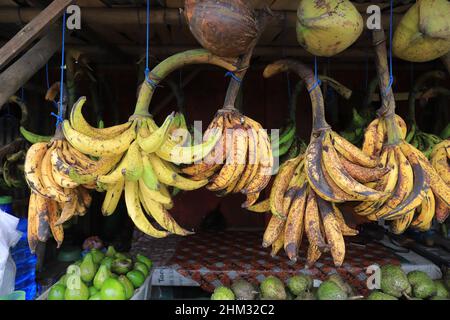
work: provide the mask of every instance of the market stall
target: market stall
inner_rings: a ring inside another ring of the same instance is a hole
[[[450,3],[446,0],[390,1],[307,0],[285,1],[199,0],[133,1],[87,0],[23,1],[0,0],[0,213],[9,218],[5,231],[1,266],[9,264],[0,296],[24,291],[27,300],[154,300],[161,299],[264,300],[449,299],[450,243],[448,239],[448,216],[450,212],[450,21]],[[9,241],[17,228],[23,235]],[[18,268],[13,274],[12,260]]]

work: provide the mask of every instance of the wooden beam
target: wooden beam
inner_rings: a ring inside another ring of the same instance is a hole
[[[58,24],[53,25],[46,36],[44,37],[30,49],[26,53],[0,74],[0,83],[2,84],[0,87],[0,109],[17,90],[18,90],[39,70],[44,66],[51,57],[61,46],[61,25],[57,23]]]
[[[82,7],[81,10],[82,19],[90,24],[95,24],[114,25],[118,26],[123,25],[141,25],[146,19],[146,8],[109,8],[87,7]],[[172,9],[167,8],[163,9],[152,9],[150,13],[150,23],[156,25],[160,24],[177,26],[186,25],[186,21],[182,12],[178,9]],[[0,23],[8,23],[27,22],[34,18],[40,12],[35,8],[22,8],[0,7]],[[268,26],[276,26],[281,28],[288,27],[295,27],[297,19],[297,15],[295,11],[277,11],[273,11],[280,19],[272,19]],[[383,13],[382,20],[382,24],[385,30],[389,28],[389,15]],[[394,13],[394,27],[400,20],[403,15],[398,13]],[[366,14],[362,14],[365,21],[366,19]]]
[[[13,59],[26,48],[39,36],[48,29],[48,27],[62,15],[66,7],[75,0],[55,0],[47,7],[41,11],[34,9],[36,14],[30,22],[24,27],[8,42],[0,49],[0,71]],[[16,9],[15,15],[19,9]]]

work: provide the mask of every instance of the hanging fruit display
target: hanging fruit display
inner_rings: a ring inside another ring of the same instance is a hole
[[[404,15],[395,31],[393,41],[393,51],[396,56],[404,60],[415,62],[424,62],[433,60],[442,56],[450,51],[450,21],[448,17],[450,10],[450,3],[446,0],[418,0]]]
[[[343,51],[355,42],[361,34],[363,30],[364,24],[362,17],[353,4],[347,0],[300,0],[297,12],[297,39],[301,46],[313,55],[329,57],[337,54]]]
[[[450,185],[450,163],[449,165],[450,157],[450,140],[448,139],[435,145],[432,152],[430,156],[432,166],[433,166],[437,173],[447,185]],[[441,223],[444,223],[450,213],[450,207],[443,201],[439,198],[435,197],[436,204],[435,205],[435,213],[437,221]]]
[[[31,133],[23,128],[22,132],[30,141],[36,141],[27,151],[24,168],[26,181],[31,191],[28,212],[28,238],[30,249],[34,252],[39,241],[44,242],[49,238],[51,232],[59,248],[64,238],[63,224],[76,216],[85,216],[92,200],[88,190],[95,188],[95,184],[81,184],[76,182],[69,177],[69,166],[85,169],[94,166],[96,162],[72,147],[63,136],[61,124],[58,124],[54,135],[49,141],[45,141],[46,138]],[[67,107],[67,95],[65,90],[62,99],[61,114],[63,118]]]
[[[259,29],[255,12],[247,0],[185,0],[185,15],[192,33],[199,43],[206,49],[217,56],[226,57],[237,57],[246,53],[249,51],[254,40],[257,37]]]
[[[382,162],[386,162],[391,169],[390,173],[378,182],[373,188],[384,192],[387,196],[378,201],[363,203],[355,207],[355,212],[372,220],[384,219],[391,222],[390,226],[392,231],[397,234],[405,231],[410,225],[420,230],[428,230],[431,226],[431,222],[435,212],[434,207],[436,198],[442,201],[446,206],[450,206],[450,187],[435,170],[423,153],[404,140],[407,132],[401,128],[403,124],[395,113],[395,103],[392,89],[386,90],[381,89],[382,101],[382,107],[378,110],[379,122],[378,127],[383,126],[382,134],[378,135],[369,127],[366,133],[363,150],[373,155],[379,155]],[[380,88],[388,88],[389,78],[384,32],[385,31],[374,31],[374,44],[376,48],[377,60],[377,69],[380,80]]]
[[[212,127],[208,128],[203,144],[181,146],[178,135],[174,137],[168,131],[185,128],[184,117],[179,113],[178,126],[173,126],[175,116],[171,113],[160,127],[157,126],[148,110],[154,92],[160,82],[172,72],[185,65],[207,63],[220,66],[230,71],[237,70],[233,65],[204,50],[191,50],[170,57],[159,64],[148,74],[148,80],[141,85],[135,112],[126,123],[111,127],[100,129],[91,126],[83,117],[82,110],[85,98],[80,98],[73,108],[69,120],[64,121],[63,127],[64,135],[72,146],[81,152],[91,156],[100,157],[95,166],[84,168],[69,167],[69,176],[80,183],[92,183],[107,192],[102,207],[102,213],[107,216],[113,214],[123,192],[129,216],[139,230],[155,238],[165,237],[170,234],[185,235],[192,234],[178,225],[168,211],[173,205],[167,185],[183,190],[192,190],[200,188],[208,183],[207,179],[192,180],[185,177],[174,164],[191,164],[204,158],[214,147],[221,138],[222,132]],[[147,218],[144,212],[151,216],[164,230],[154,227]]]

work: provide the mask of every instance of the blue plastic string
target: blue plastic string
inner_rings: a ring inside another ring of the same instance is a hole
[[[242,82],[242,79],[236,76],[233,72],[229,71],[227,73],[226,71],[225,77],[230,77],[237,82],[240,83]]]
[[[393,0],[391,0],[390,3],[390,19],[389,38],[390,42],[389,55],[389,83],[385,91],[386,95],[392,87],[393,81],[393,60],[392,49],[393,29]]]
[[[53,112],[50,114],[55,117],[56,117],[57,121],[56,122],[56,127],[57,127],[64,121],[63,114],[63,100],[64,81],[65,59],[65,26],[66,18],[66,14],[65,10],[63,14],[62,29],[62,45],[61,54],[60,79],[60,93],[59,97],[58,114],[56,114]]]
[[[315,55],[314,60],[314,78],[315,82],[311,89],[307,91],[310,93],[316,88],[316,87],[321,85],[321,81],[318,76],[318,69],[317,62],[317,58]]]

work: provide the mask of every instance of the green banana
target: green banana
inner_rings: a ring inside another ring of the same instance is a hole
[[[31,132],[27,130],[23,127],[21,126],[19,130],[23,137],[29,142],[33,144],[40,142],[49,142],[52,138],[52,136],[45,136],[36,134]]]

